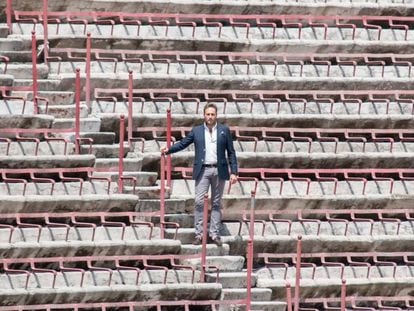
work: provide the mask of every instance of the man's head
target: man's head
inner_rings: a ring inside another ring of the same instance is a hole
[[[216,124],[217,118],[217,107],[216,105],[212,103],[209,103],[204,106],[204,121],[207,126],[207,127],[212,128]]]

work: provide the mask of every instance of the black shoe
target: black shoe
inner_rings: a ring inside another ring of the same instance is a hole
[[[202,243],[202,238],[197,236],[196,236],[192,244],[195,245],[201,245]]]
[[[218,246],[222,246],[223,244],[222,240],[221,240],[220,236],[217,236],[212,238],[213,243],[217,245]]]

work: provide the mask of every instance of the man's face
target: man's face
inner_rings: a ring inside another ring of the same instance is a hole
[[[216,122],[217,116],[216,111],[214,108],[210,107],[204,111],[204,120],[207,126],[214,126]]]

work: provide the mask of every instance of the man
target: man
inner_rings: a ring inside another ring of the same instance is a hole
[[[194,245],[200,245],[202,240],[204,195],[211,185],[211,213],[209,235],[212,240],[216,245],[221,246],[222,242],[219,233],[221,222],[221,212],[220,207],[226,179],[233,185],[237,180],[237,161],[231,134],[229,128],[223,124],[217,123],[217,108],[215,104],[210,103],[205,105],[204,110],[204,123],[193,127],[186,137],[174,144],[169,148],[163,146],[160,153],[169,154],[183,150],[193,142],[195,146],[195,157],[193,167],[193,175],[192,177],[195,181],[195,209],[194,216],[195,236]],[[229,163],[231,173],[229,175]]]

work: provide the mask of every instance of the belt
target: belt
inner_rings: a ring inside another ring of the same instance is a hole
[[[216,168],[217,166],[217,164],[204,164],[201,166],[211,168]]]

